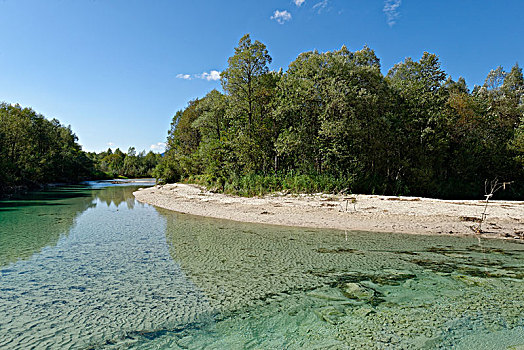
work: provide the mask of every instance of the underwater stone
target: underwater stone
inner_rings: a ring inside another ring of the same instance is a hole
[[[345,316],[346,315],[344,311],[334,306],[328,306],[326,307],[325,307],[314,310],[315,314],[321,319],[333,325],[337,324],[338,323],[340,318]]]
[[[332,295],[324,293],[312,292],[307,293],[308,296],[313,297],[318,299],[322,299],[332,301],[346,301],[347,299],[342,295]]]
[[[401,282],[406,280],[415,278],[417,276],[410,271],[397,270],[389,269],[384,270],[385,274],[376,276],[371,280],[375,283],[380,284],[393,285],[397,285]]]
[[[181,347],[186,349],[187,348],[190,346],[193,340],[193,337],[189,335],[178,340],[177,345]]]
[[[470,286],[478,286],[484,284],[482,283],[487,283],[482,278],[473,276],[463,275],[453,275],[453,278],[462,282]]]
[[[375,292],[373,289],[365,287],[353,282],[343,284],[341,289],[343,294],[347,297],[351,299],[365,300],[367,301],[371,300],[375,296]]]

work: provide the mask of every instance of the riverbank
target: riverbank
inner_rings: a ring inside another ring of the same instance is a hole
[[[443,200],[415,197],[397,197],[370,195],[337,195],[321,194],[305,195],[277,194],[251,198],[240,197],[209,192],[200,186],[184,184],[167,184],[139,190],[133,193],[138,201],[183,213],[237,221],[303,227],[418,234],[475,235],[486,203],[480,200]],[[482,225],[482,237],[506,238],[524,240],[524,201],[490,201],[487,210],[487,218]]]

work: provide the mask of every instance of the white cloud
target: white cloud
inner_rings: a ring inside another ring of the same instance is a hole
[[[205,72],[199,75],[196,75],[197,78],[204,79],[208,81],[215,81],[220,80],[220,72],[215,70],[211,70],[208,74],[208,72]]]
[[[385,13],[387,21],[387,24],[391,27],[396,24],[397,19],[400,17],[398,10],[401,4],[401,0],[385,0],[384,5],[383,12]]]
[[[304,0],[293,0],[293,1],[297,7],[299,7],[306,1]]]
[[[220,80],[220,72],[216,70],[212,70],[209,72],[204,72],[201,74],[192,74],[194,75],[188,74],[178,74],[177,73],[176,78],[180,79],[189,80],[197,79],[201,79],[209,81],[215,81]]]
[[[178,74],[177,73],[176,78],[181,79],[188,80],[192,80],[192,78],[190,74]]]
[[[317,3],[313,6],[313,10],[316,10],[318,13],[319,14],[326,8],[328,4],[328,0],[324,0]]]
[[[158,143],[151,145],[150,148],[153,151],[164,152],[166,147],[166,143],[162,142],[158,142]]]
[[[284,10],[284,11],[275,10],[274,14],[270,18],[277,21],[279,24],[283,24],[287,21],[291,20],[292,16],[291,15],[288,11]]]

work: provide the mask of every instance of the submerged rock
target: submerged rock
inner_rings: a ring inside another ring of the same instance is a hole
[[[370,314],[375,312],[372,308],[366,307],[362,307],[360,308],[356,308],[358,309],[354,310],[353,314],[360,317],[365,317],[369,315]]]
[[[343,283],[359,283],[365,281],[369,281],[377,285],[399,285],[400,283],[410,279],[416,278],[416,275],[410,271],[404,270],[386,269],[381,273],[371,273],[351,272],[340,275],[336,277],[338,284]]]
[[[480,277],[464,275],[453,275],[454,279],[462,282],[470,286],[478,286],[482,285],[486,283],[484,279]]]
[[[439,261],[428,259],[414,259],[409,262],[430,270],[436,273],[446,274],[450,274],[457,270],[457,265],[443,261]]]
[[[346,316],[344,310],[338,307],[334,306],[327,306],[314,310],[315,314],[321,319],[329,323],[334,325],[338,323],[339,323],[340,318]]]
[[[386,269],[383,274],[377,276],[372,280],[374,283],[386,285],[397,285],[406,280],[415,278],[417,276],[410,271],[402,270]]]
[[[376,293],[373,289],[363,286],[357,283],[350,282],[344,284],[341,288],[342,292],[347,298],[361,300],[366,301],[370,301],[374,298]]]
[[[339,292],[331,292],[325,291],[317,292],[319,291],[314,291],[312,292],[308,292],[307,295],[314,298],[319,299],[331,301],[347,301],[347,300],[343,294]]]

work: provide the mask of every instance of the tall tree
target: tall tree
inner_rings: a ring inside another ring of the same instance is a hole
[[[397,106],[398,122],[397,146],[403,152],[404,162],[402,178],[409,188],[415,192],[430,195],[438,193],[439,189],[438,179],[443,176],[442,172],[445,168],[447,150],[449,147],[448,140],[446,115],[443,111],[447,97],[447,90],[442,88],[445,84],[446,76],[436,55],[425,52],[419,61],[414,61],[410,58],[394,66],[388,73],[387,77],[392,87],[400,99]]]
[[[263,87],[263,81],[261,77],[269,72],[269,66],[272,60],[265,45],[258,41],[252,42],[249,34],[245,34],[240,40],[233,56],[228,59],[228,68],[221,73],[221,80],[223,89],[231,97],[231,110],[236,117],[246,121],[246,129],[249,133],[253,133],[254,118],[260,117],[261,109],[261,103],[258,98]]]
[[[241,38],[233,56],[228,59],[228,68],[222,72],[221,76],[223,89],[228,95],[229,100],[227,114],[230,121],[231,133],[236,136],[235,142],[231,144],[235,148],[234,152],[238,155],[240,168],[244,172],[266,171],[270,169],[274,152],[271,140],[271,132],[268,128],[272,123],[272,109],[270,108],[274,93],[274,88],[279,76],[269,72],[269,65],[272,60],[265,45],[258,41],[252,42],[251,37],[247,34]]]

